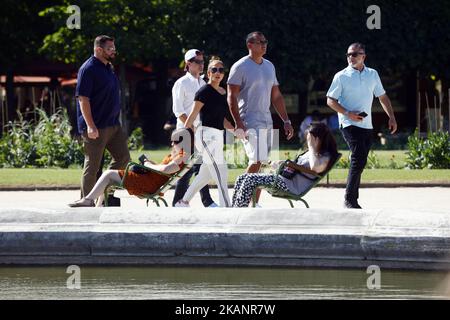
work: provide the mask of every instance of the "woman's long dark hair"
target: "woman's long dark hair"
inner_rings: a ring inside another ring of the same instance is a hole
[[[327,125],[323,123],[312,123],[307,130],[310,134],[317,138],[321,141],[320,146],[318,152],[321,156],[322,154],[329,153],[333,159],[338,153],[336,140]]]

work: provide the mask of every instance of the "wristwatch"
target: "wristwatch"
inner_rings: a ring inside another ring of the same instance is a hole
[[[345,110],[344,115],[348,116],[349,114],[349,110]]]
[[[288,118],[288,120],[284,121],[286,120],[283,120],[284,124],[291,124],[291,122]]]

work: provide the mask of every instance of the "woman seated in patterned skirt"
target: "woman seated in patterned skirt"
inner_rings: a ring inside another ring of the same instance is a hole
[[[237,178],[234,189],[235,189],[232,201],[232,207],[248,207],[255,189],[259,186],[272,186],[275,184],[280,189],[296,194],[300,194],[310,186],[313,182],[314,176],[306,172],[310,169],[314,173],[320,173],[326,170],[331,160],[335,158],[338,152],[336,142],[328,127],[322,123],[314,123],[305,132],[308,147],[308,151],[297,159],[297,165],[301,166],[305,168],[305,172],[293,174],[289,177],[274,174],[260,173],[249,173],[241,175]],[[285,161],[281,160],[271,164],[274,169]]]

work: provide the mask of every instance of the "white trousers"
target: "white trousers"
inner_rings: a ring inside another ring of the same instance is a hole
[[[223,150],[224,131],[208,127],[199,127],[196,132],[195,137],[196,147],[202,155],[202,163],[200,167],[199,172],[183,197],[183,201],[189,202],[193,198],[195,194],[212,180],[215,182],[218,188],[219,198],[219,203],[220,207],[230,207],[231,204],[228,192],[228,188],[227,184],[228,174],[227,164],[225,162]]]

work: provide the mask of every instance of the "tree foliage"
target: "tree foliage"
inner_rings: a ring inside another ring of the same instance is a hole
[[[423,73],[433,73],[450,79],[449,57],[450,51],[450,6],[446,0],[433,1],[425,5],[423,1],[411,1],[401,0],[395,1],[381,0],[376,2],[381,10],[381,30],[368,30],[366,22],[370,15],[366,11],[373,1],[324,0],[320,1],[301,1],[285,0],[261,2],[256,0],[242,1],[225,0],[221,1],[209,0],[197,0],[187,15],[191,16],[198,12],[197,28],[190,38],[190,44],[202,44],[207,52],[212,52],[224,55],[229,64],[245,54],[245,44],[243,39],[249,31],[261,30],[269,40],[268,58],[275,62],[282,82],[289,86],[299,86],[300,79],[307,79],[311,76],[323,75],[328,77],[346,65],[345,53],[349,44],[358,41],[367,44],[368,65],[395,73],[400,73],[410,70],[417,70]],[[203,10],[197,8],[209,8]]]
[[[38,12],[49,6],[55,5],[58,1],[52,0],[44,0],[40,1],[30,0],[22,0],[18,1],[12,0],[1,0],[1,7],[2,12],[0,22],[0,67],[3,71],[34,59],[38,56],[38,51],[42,44],[42,40],[45,35],[52,32],[52,25],[50,19],[38,17]]]
[[[76,3],[81,9],[81,30],[66,28],[67,7],[73,3],[69,0],[52,1],[6,0],[1,3],[5,18],[1,22],[2,41],[8,44],[9,50],[0,52],[0,59],[4,60],[15,56],[18,52],[26,56],[30,48],[41,46],[41,52],[53,59],[80,64],[92,51],[92,41],[97,34],[110,34],[116,38],[119,51],[118,59],[123,62],[148,62],[160,58],[181,60],[183,50],[194,47],[204,50],[208,54],[217,54],[223,58],[228,66],[247,53],[244,41],[247,32],[261,30],[270,41],[267,57],[274,61],[281,82],[285,87],[302,90],[310,77],[324,76],[328,77],[346,65],[344,53],[350,43],[360,41],[367,45],[367,65],[396,74],[412,70],[436,75],[440,78],[450,79],[450,7],[447,0],[439,0],[424,2],[420,0],[379,0],[376,4],[381,8],[381,30],[370,30],[365,26],[370,13],[365,13],[372,1],[328,0],[284,0],[272,1],[250,0],[243,1],[229,0],[81,0]],[[52,31],[42,40],[41,30],[48,30],[48,19],[53,23]],[[37,10],[44,4],[49,6],[38,15]],[[40,17],[42,24],[36,22]]]
[[[174,20],[177,13],[176,7],[183,1],[175,0],[144,1],[132,0],[99,1],[85,0],[79,1],[78,5],[81,10],[81,29],[70,29],[66,27],[66,22],[70,14],[67,11],[67,7],[71,4],[71,0],[64,0],[63,4],[48,8],[39,14],[44,17],[51,17],[54,22],[55,32],[46,36],[43,42],[42,52],[49,54],[52,58],[68,62],[81,62],[92,52],[93,40],[98,34],[105,34],[113,36],[116,40],[116,45],[119,53],[117,57],[119,61],[128,63],[137,62],[145,62],[162,57],[171,57],[181,54],[179,34],[174,26]]]

